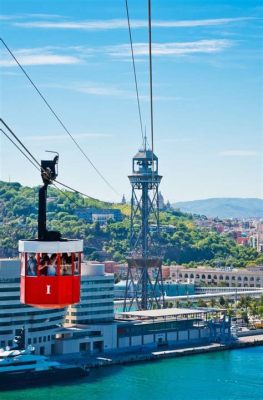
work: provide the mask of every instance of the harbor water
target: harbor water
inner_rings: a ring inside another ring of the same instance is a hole
[[[247,348],[240,350],[227,351],[143,363],[108,367],[92,370],[89,377],[63,384],[39,388],[32,388],[0,392],[0,400],[48,400],[74,400],[182,400],[263,400],[263,346]]]

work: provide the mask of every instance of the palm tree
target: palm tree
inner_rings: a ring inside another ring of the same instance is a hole
[[[210,305],[212,308],[216,306],[217,304],[216,300],[213,296],[210,300]]]

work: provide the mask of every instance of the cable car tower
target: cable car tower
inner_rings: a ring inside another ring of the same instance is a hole
[[[21,272],[21,282],[20,299],[21,303],[41,308],[62,308],[80,301],[81,256],[83,251],[83,240],[62,239],[60,232],[48,230],[46,224],[46,215],[47,193],[48,186],[56,180],[57,174],[58,155],[56,155],[53,160],[41,160],[41,176],[43,181],[43,185],[39,190],[38,225],[38,238],[34,240],[20,240],[19,245]]]
[[[124,306],[123,311],[130,311],[135,304],[139,310],[152,309],[154,305],[158,308],[164,307],[164,297],[162,273],[162,259],[159,246],[160,242],[159,215],[159,200],[158,191],[162,176],[159,175],[158,168],[158,157],[154,154],[153,147],[153,112],[152,89],[151,24],[151,2],[148,0],[149,38],[150,78],[151,131],[151,149],[147,144],[146,135],[144,138],[142,147],[137,154],[133,157],[132,166],[132,173],[129,178],[132,187],[131,208],[130,235],[130,254],[127,260],[128,266],[126,282]],[[129,15],[127,7],[128,22],[130,31]],[[135,72],[134,59],[133,57],[134,72]],[[137,83],[135,75],[136,87],[137,91]]]
[[[124,311],[129,311],[135,302],[138,310],[144,310],[151,309],[154,303],[159,308],[163,307],[164,299],[162,276],[162,258],[158,249],[159,241],[159,211],[158,190],[162,177],[158,172],[158,157],[147,147],[145,139],[144,147],[133,157],[132,175],[128,176],[132,187],[131,208],[130,237],[130,247],[131,251],[130,255],[127,259],[128,265],[125,294]]]

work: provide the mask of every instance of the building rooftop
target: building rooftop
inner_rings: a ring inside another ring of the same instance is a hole
[[[149,319],[166,318],[181,317],[185,317],[191,315],[214,313],[219,313],[225,311],[224,309],[204,308],[195,309],[183,308],[169,308],[167,309],[161,309],[149,310],[137,311],[123,312],[117,315],[122,319]]]

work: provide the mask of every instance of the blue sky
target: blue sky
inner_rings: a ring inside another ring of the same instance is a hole
[[[1,35],[62,119],[64,123],[95,164],[116,189],[119,195],[110,190],[87,162],[57,122],[4,49],[0,49],[1,99],[1,116],[14,130],[38,159],[45,158],[45,150],[54,150],[60,153],[59,180],[95,197],[108,200],[119,201],[123,192],[129,199],[130,187],[127,176],[131,170],[131,159],[141,144],[141,137],[133,77],[124,0],[60,0],[31,1],[25,0],[0,0]],[[260,1],[152,0],[153,34],[153,59],[155,150],[159,158],[160,172],[164,177],[160,188],[165,198],[173,202],[211,197],[263,197],[262,132],[263,80],[262,65],[262,26],[263,8]],[[147,0],[130,0],[129,3],[143,121],[146,131],[150,133],[147,43]],[[40,179],[36,170],[1,135],[1,179],[21,182],[28,185],[39,185]]]

